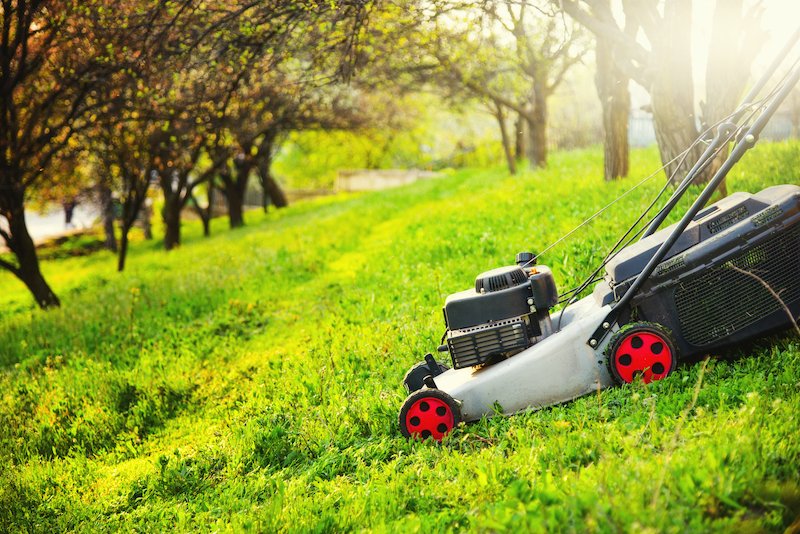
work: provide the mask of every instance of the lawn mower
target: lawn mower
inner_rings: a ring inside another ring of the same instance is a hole
[[[399,426],[404,437],[440,440],[458,424],[500,414],[509,415],[565,402],[619,384],[658,381],[670,375],[679,363],[695,360],[701,355],[793,326],[800,311],[800,186],[778,185],[753,194],[738,192],[706,207],[714,191],[747,150],[753,147],[767,122],[800,79],[800,60],[765,98],[755,99],[800,37],[799,29],[732,115],[713,126],[694,144],[705,143],[707,148],[654,217],[642,225],[648,207],[589,278],[572,291],[559,295],[551,269],[538,263],[535,253],[517,253],[515,265],[497,268],[478,275],[473,288],[448,296],[443,307],[446,330],[437,351],[449,353],[452,368],[430,355],[406,372],[403,382],[408,394],[399,411]],[[677,223],[658,230],[697,176],[732,142],[730,155]],[[667,189],[670,179],[650,206],[654,206]],[[592,294],[579,298],[593,284]]]

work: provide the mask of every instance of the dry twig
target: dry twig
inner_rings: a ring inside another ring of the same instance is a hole
[[[780,297],[763,279],[753,273],[737,267],[729,262],[729,266],[736,271],[749,276],[755,279],[775,297],[791,320],[792,324],[799,335],[800,335],[800,329],[795,318],[789,309]]]

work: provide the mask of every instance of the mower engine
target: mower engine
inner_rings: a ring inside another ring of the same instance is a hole
[[[553,333],[550,311],[558,302],[558,294],[551,270],[545,266],[536,266],[534,262],[535,256],[530,253],[517,254],[517,265],[495,269],[481,274],[476,277],[475,288],[450,295],[446,300],[443,310],[447,327],[446,343],[438,348],[440,352],[449,351],[455,369],[476,366],[504,359],[535,344]]]

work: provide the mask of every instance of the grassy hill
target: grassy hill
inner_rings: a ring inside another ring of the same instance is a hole
[[[513,262],[516,251],[540,250],[658,167],[655,150],[633,153],[634,176],[617,183],[603,183],[600,150],[554,154],[549,170],[510,177],[501,169],[464,171],[392,191],[323,199],[265,215],[248,213],[248,227],[232,232],[212,226],[215,236],[203,240],[199,225],[186,224],[183,247],[167,254],[155,243],[135,242],[125,274],[116,274],[114,257],[106,253],[43,262],[45,276],[66,305],[49,313],[35,310],[23,286],[3,272],[0,280],[0,532],[336,532],[347,531],[408,532],[800,532],[800,426],[800,339],[792,332],[766,338],[679,370],[663,382],[612,389],[562,406],[458,427],[443,444],[405,441],[397,429],[396,415],[405,394],[400,382],[405,370],[438,345],[443,329],[441,306],[447,294],[470,287],[477,273]],[[552,267],[560,291],[576,286],[659,188],[660,176],[620,202],[613,212],[547,253],[540,261]],[[776,183],[800,183],[800,146],[779,144],[760,146],[729,176],[729,190],[757,190]]]

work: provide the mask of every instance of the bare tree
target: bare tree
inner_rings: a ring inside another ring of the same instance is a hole
[[[745,11],[744,0],[726,0],[717,3],[714,15],[707,74],[708,95],[713,94],[713,102],[702,106],[703,116],[698,120],[695,113],[691,46],[692,0],[641,1],[627,0],[623,2],[627,28],[640,27],[650,44],[648,49],[637,40],[634,33],[620,28],[607,6],[606,0],[550,0],[551,4],[562,9],[597,36],[610,44],[615,64],[650,92],[655,129],[662,161],[667,167],[668,176],[677,169],[676,157],[694,142],[700,132],[698,126],[703,122],[713,124],[731,112],[744,91],[752,62],[766,39],[760,24],[761,9],[759,0]],[[721,165],[722,154],[708,167],[698,180],[707,182]],[[697,146],[694,156],[698,158],[703,148]]]
[[[602,108],[604,135],[604,178],[608,181],[629,175],[629,153],[628,128],[630,113],[631,99],[628,87],[630,78],[615,62],[613,54],[613,45],[606,37],[596,36],[595,56],[597,68],[595,82]],[[611,24],[614,20],[611,11],[610,0],[596,2],[595,10],[596,15]],[[631,37],[635,37],[639,28],[634,17],[627,17],[626,26],[620,31]]]

